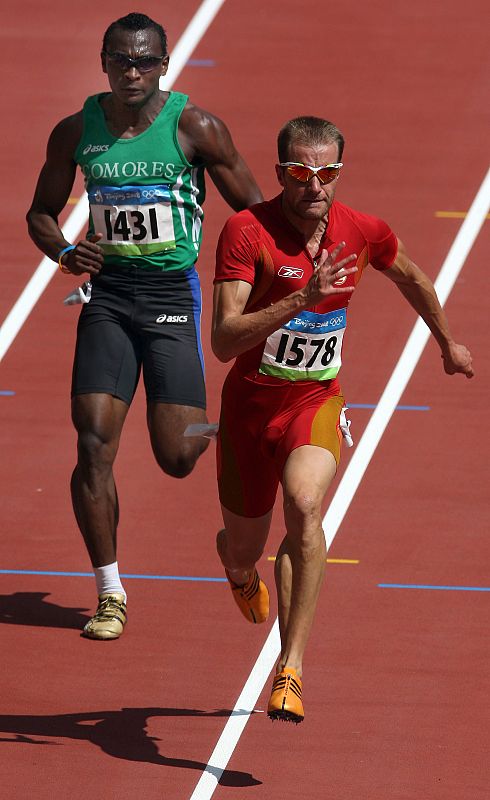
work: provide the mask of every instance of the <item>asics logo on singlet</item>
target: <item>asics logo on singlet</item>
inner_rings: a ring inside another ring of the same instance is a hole
[[[189,320],[187,315],[170,315],[162,314],[156,318],[156,323],[160,324],[167,323],[185,323]]]
[[[108,144],[102,145],[98,145],[88,144],[83,150],[83,155],[88,155],[86,154],[93,153],[106,152],[110,149]]]
[[[290,278],[298,279],[302,278],[304,274],[304,270],[302,268],[298,268],[287,266],[281,266],[278,272],[278,275],[283,277]]]

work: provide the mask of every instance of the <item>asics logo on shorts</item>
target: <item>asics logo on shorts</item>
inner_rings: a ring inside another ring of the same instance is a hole
[[[162,314],[157,317],[155,321],[159,324],[168,323],[185,323],[189,320],[187,315],[170,315]]]
[[[278,272],[278,275],[283,277],[290,278],[298,279],[302,278],[304,274],[304,270],[301,268],[292,267],[283,265],[285,266],[281,266]]]

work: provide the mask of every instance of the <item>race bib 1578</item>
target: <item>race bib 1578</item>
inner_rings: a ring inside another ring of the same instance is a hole
[[[264,349],[259,371],[263,374],[271,375],[293,381],[304,380],[325,380],[334,378],[340,370],[342,342],[346,326],[346,307],[324,314],[319,314],[307,311],[302,312],[268,337]]]

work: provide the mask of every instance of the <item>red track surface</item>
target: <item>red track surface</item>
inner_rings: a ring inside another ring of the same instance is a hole
[[[213,797],[262,800],[487,800],[490,795],[488,701],[488,593],[380,589],[379,582],[489,587],[488,472],[483,412],[488,408],[488,226],[486,222],[446,305],[455,336],[471,345],[478,375],[473,381],[443,375],[436,346],[429,344],[403,397],[403,404],[430,406],[430,411],[395,413],[334,542],[330,557],[360,559],[357,566],[330,565],[305,666],[306,722],[297,728],[271,723],[262,714],[253,715]],[[215,60],[214,68],[187,67],[174,86],[226,120],[267,195],[277,192],[273,170],[276,130],[290,117],[307,112],[332,118],[346,133],[345,169],[338,195],[346,203],[385,218],[406,243],[413,258],[435,279],[461,221],[435,218],[436,210],[467,210],[487,170],[489,63],[483,0],[399,3],[388,2],[327,4],[228,0],[192,57]],[[129,580],[130,622],[122,640],[106,645],[80,639],[79,630],[95,603],[91,579],[0,574],[2,799],[180,800],[190,797],[269,630],[242,625],[223,583]],[[89,563],[72,519],[67,482],[76,454],[67,401],[77,312],[60,304],[73,282],[56,275],[2,363],[0,391],[15,390],[15,397],[1,396],[1,569],[89,572]],[[97,62],[101,36],[108,23],[128,10],[109,0],[100,6],[22,3],[5,20],[1,47],[6,66],[27,58],[6,90],[10,125],[4,121],[2,167],[8,189],[2,212],[3,267],[0,320],[7,314],[41,258],[28,239],[23,221],[49,132],[58,119],[80,107],[86,95],[106,87]],[[212,447],[184,483],[164,477],[153,463],[144,428],[144,399],[140,391],[130,413],[116,468],[122,507],[119,560],[123,572],[164,575],[221,576],[213,541],[219,521]],[[367,274],[353,302],[345,351],[343,390],[352,403],[376,403],[413,325],[414,315],[387,281]],[[216,419],[224,368],[211,357],[208,341],[214,245],[228,209],[210,186],[201,272],[205,302],[204,328],[210,419]],[[174,45],[198,5],[187,0],[166,9],[151,0],[142,9],[165,24]],[[355,439],[359,440],[370,411],[351,411]],[[282,533],[278,515],[268,550],[272,555]],[[272,565],[264,559],[261,572],[272,584]],[[268,683],[257,707],[265,708]],[[344,450],[343,470],[352,455]]]

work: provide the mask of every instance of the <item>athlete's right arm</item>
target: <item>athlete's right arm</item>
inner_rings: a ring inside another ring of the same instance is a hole
[[[59,251],[73,243],[66,241],[58,224],[59,215],[67,203],[74,183],[76,168],[74,154],[82,133],[82,112],[78,112],[57,124],[49,137],[45,163],[40,172],[31,206],[26,216],[29,234],[39,249],[52,260],[57,261]],[[99,271],[103,261],[102,250],[95,242],[83,240],[77,244],[77,252],[73,251],[64,256],[63,263],[75,274],[86,272],[93,274]],[[90,237],[97,239],[101,237]]]

